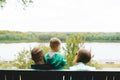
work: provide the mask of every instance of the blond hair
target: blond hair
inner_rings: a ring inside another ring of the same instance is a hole
[[[55,51],[59,51],[60,48],[59,48],[61,44],[61,43],[60,39],[59,39],[55,37],[53,38],[51,38],[50,41],[50,48]]]

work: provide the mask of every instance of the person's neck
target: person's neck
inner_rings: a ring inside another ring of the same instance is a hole
[[[36,62],[37,65],[42,64],[44,64],[44,61],[43,61]]]
[[[55,50],[51,50],[52,53],[57,52]]]

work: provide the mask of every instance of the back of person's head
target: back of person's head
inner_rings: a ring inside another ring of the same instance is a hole
[[[55,37],[53,38],[51,38],[50,41],[50,48],[55,51],[56,51],[56,52],[60,50],[60,47],[61,43],[60,39],[59,39]]]
[[[89,51],[85,49],[81,49],[77,51],[79,52],[76,53],[76,57],[74,61],[74,63],[82,62],[86,64],[87,63],[91,60],[91,55],[90,51]]]
[[[33,48],[31,52],[32,60],[34,60],[35,63],[40,63],[38,62],[43,63],[44,63],[44,54],[43,49],[41,49],[37,47]]]

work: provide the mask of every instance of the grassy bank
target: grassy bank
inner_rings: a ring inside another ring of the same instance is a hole
[[[38,40],[0,40],[0,43],[23,43],[36,42],[41,42]]]
[[[97,64],[99,67],[104,68],[120,68],[120,64]]]
[[[7,43],[22,42],[39,42],[37,41],[44,42],[49,42],[50,38],[53,37],[58,37],[62,42],[66,42],[67,37],[68,38],[72,38],[70,37],[77,35],[81,37],[78,37],[82,40],[85,40],[85,42],[106,42],[104,43],[109,42],[118,42],[116,43],[120,42],[120,32],[106,32],[108,33],[100,32],[26,32],[10,31],[4,31],[0,30],[0,43]]]
[[[36,42],[40,42],[47,43],[47,41],[43,42],[45,41],[35,40],[0,40],[0,43],[23,43]],[[120,43],[120,41],[116,40],[112,41],[102,40],[103,41],[98,41],[92,40],[94,41],[88,41],[85,43],[94,43],[92,42],[96,43],[94,42],[99,43]]]

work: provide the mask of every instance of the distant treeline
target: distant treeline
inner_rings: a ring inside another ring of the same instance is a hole
[[[65,42],[68,37],[70,38],[71,36],[78,35],[82,37],[83,38],[84,36],[85,41],[88,42],[120,42],[120,32],[105,32],[107,33],[103,32],[27,32],[11,31],[2,31],[1,29],[0,34],[0,40],[1,44],[3,42],[47,42],[49,41],[51,37],[57,37],[61,39],[63,43],[64,42]]]

